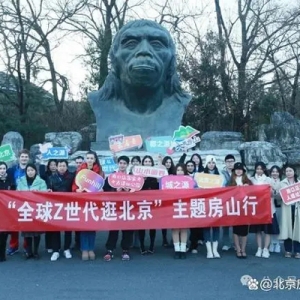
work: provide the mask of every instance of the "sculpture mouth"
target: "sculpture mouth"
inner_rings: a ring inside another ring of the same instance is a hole
[[[155,69],[155,67],[147,65],[136,65],[138,66],[133,66],[132,69],[135,70],[145,70],[154,71]]]

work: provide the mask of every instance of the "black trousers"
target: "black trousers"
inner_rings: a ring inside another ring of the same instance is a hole
[[[130,247],[131,247],[133,238],[133,231],[129,230],[122,230],[122,234],[121,247],[123,251],[129,251]],[[116,245],[118,240],[119,231],[109,231],[108,239],[107,240],[106,245],[106,249],[112,251],[115,249],[116,249]]]
[[[6,246],[8,234],[4,232],[0,232],[0,261],[1,261],[5,260],[6,254]]]
[[[203,229],[201,228],[191,228],[190,231],[190,243],[191,241],[190,249],[192,250],[197,249],[198,245],[198,241],[200,240],[204,240],[203,235]]]
[[[153,250],[156,236],[156,230],[154,229],[150,230],[149,229],[150,241],[150,250]],[[139,238],[141,250],[145,250],[144,239],[145,241],[145,232],[147,231],[143,230],[139,230]]]
[[[80,248],[80,233],[82,232],[76,231],[75,234],[75,246],[79,248]]]
[[[61,233],[59,232],[51,232],[51,242],[52,248],[54,252],[59,252],[59,251],[61,248]],[[72,237],[72,233],[71,231],[67,231],[65,232],[64,233],[64,245],[63,250],[67,250],[71,248]]]
[[[34,254],[35,255],[39,254],[38,253],[39,246],[40,242],[40,236],[35,236],[33,237],[25,237],[25,239],[27,247],[27,253],[30,255]]]
[[[48,249],[52,249],[52,239],[51,232],[46,232],[45,235],[45,248]]]

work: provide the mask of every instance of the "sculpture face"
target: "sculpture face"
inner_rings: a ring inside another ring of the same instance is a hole
[[[171,60],[174,55],[169,47],[170,39],[167,33],[160,29],[147,26],[145,26],[138,28],[130,28],[123,32],[120,38],[120,43],[115,54],[115,65],[118,66],[118,71],[120,80],[132,86],[143,87],[156,87],[164,83],[166,76],[166,72],[170,65]]]

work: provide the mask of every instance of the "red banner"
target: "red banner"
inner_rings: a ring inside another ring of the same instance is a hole
[[[28,192],[6,191],[0,191],[0,231],[33,231],[88,230],[147,229],[176,228],[210,227],[271,223],[270,186],[264,185],[260,186],[232,187],[206,189],[172,190],[141,191],[133,193],[124,192],[74,193]]]

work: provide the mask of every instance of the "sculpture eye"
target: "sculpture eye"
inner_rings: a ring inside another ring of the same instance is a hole
[[[127,39],[129,40],[124,40],[122,43],[122,44],[124,47],[128,47],[130,48],[135,47],[138,43],[138,41],[134,39]]]
[[[154,40],[150,41],[150,44],[155,48],[163,48],[164,46],[164,44],[159,40]]]

